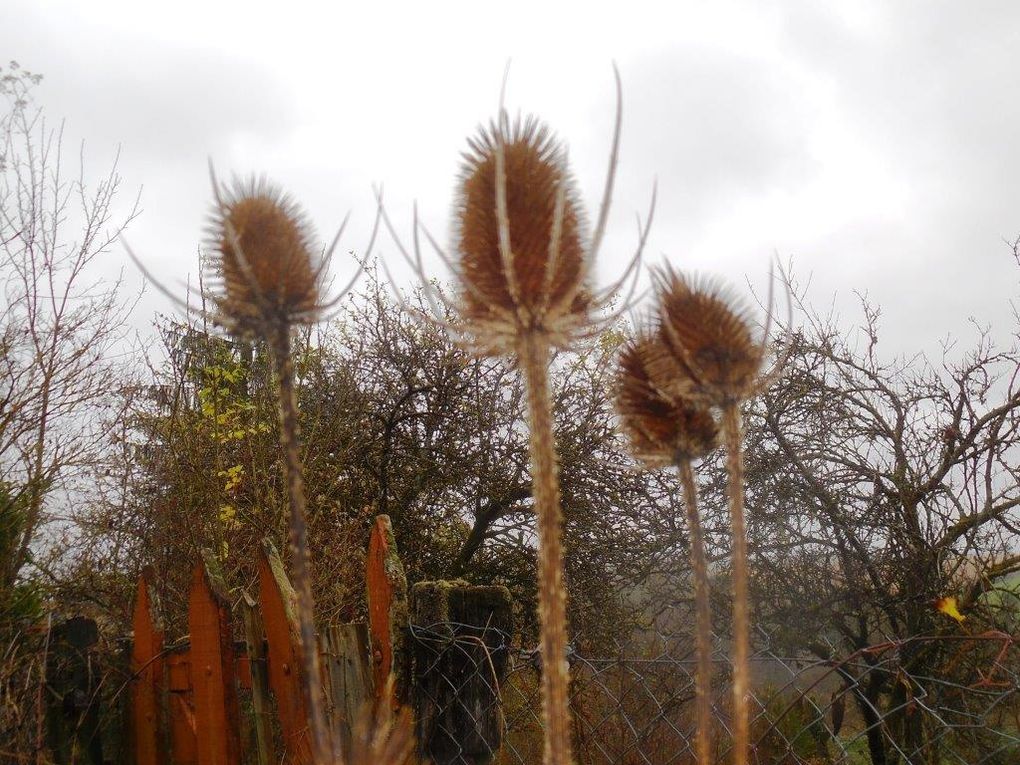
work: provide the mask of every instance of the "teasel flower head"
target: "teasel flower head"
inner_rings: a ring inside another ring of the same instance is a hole
[[[749,310],[739,299],[717,283],[692,279],[667,266],[653,273],[659,308],[659,337],[664,353],[655,354],[649,361],[649,371],[658,386],[669,393],[710,405],[722,407],[751,398],[758,389],[760,373],[766,350],[765,344],[755,338]]]
[[[321,285],[324,263],[313,231],[302,211],[291,199],[263,178],[252,178],[245,181],[236,181],[229,190],[214,184],[216,199],[206,230],[206,246],[211,254],[212,281],[220,287],[214,299],[217,319],[231,332],[243,335],[256,334],[265,335],[268,328],[315,321],[322,314]]]
[[[681,396],[666,394],[654,384],[648,368],[668,352],[653,334],[642,333],[625,345],[620,354],[616,385],[616,406],[623,432],[629,440],[632,452],[636,458],[650,468],[666,467],[702,457],[716,447],[718,436],[718,426],[709,408]]]
[[[593,298],[588,284],[589,266],[585,216],[567,166],[565,149],[544,124],[531,117],[508,126],[505,115],[500,126],[491,125],[469,141],[469,151],[465,152],[455,209],[454,241],[459,260],[457,271],[460,277],[459,311],[464,326],[484,352],[497,354],[512,351],[518,338],[529,333],[543,333],[552,346],[567,346],[572,337],[586,329]]]

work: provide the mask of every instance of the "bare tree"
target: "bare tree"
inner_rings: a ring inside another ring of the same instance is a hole
[[[807,312],[805,326],[789,336],[781,379],[748,410],[748,495],[759,620],[770,634],[826,659],[849,655],[881,641],[951,633],[982,623],[982,594],[1000,576],[1020,569],[1020,348],[996,349],[987,332],[980,332],[975,348],[961,355],[947,342],[941,362],[933,363],[923,356],[884,360],[878,350],[878,310],[862,299],[863,323],[855,335]],[[910,752],[926,733],[908,719],[910,693],[921,693],[887,673],[864,668],[839,668],[870,728],[869,743],[872,763],[890,762],[878,720],[885,709],[894,711],[885,722]],[[902,648],[904,667],[914,677],[939,676],[948,670],[944,642],[908,643]],[[938,597],[956,597],[969,622],[963,627],[935,609]],[[871,653],[862,653],[864,666],[872,660]]]
[[[76,481],[96,462],[105,444],[100,409],[112,403],[118,377],[115,363],[132,301],[123,297],[119,278],[101,270],[109,247],[138,212],[137,201],[121,219],[114,220],[114,199],[122,183],[115,163],[97,183],[88,183],[82,155],[78,155],[74,173],[68,173],[62,149],[63,125],[52,127],[32,101],[32,89],[40,79],[13,64],[0,72],[0,94],[4,108],[0,115],[0,277],[4,292],[0,329],[0,479],[11,487],[19,515],[7,528],[9,549],[0,564],[0,589],[12,586],[34,555],[45,525],[55,519],[54,504],[73,501]]]

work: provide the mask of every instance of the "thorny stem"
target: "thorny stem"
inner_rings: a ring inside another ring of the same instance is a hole
[[[733,692],[734,718],[733,737],[734,745],[733,765],[746,765],[748,758],[749,726],[749,710],[747,700],[750,679],[749,660],[749,620],[747,542],[744,512],[744,487],[741,416],[738,404],[734,402],[726,405],[722,412],[724,436],[727,450],[728,492],[732,529],[733,601]]]
[[[557,463],[553,430],[548,374],[550,351],[547,339],[539,333],[529,332],[520,339],[518,352],[528,391],[529,439],[533,491],[539,539],[538,573],[541,640],[543,718],[545,730],[543,765],[572,765],[570,733],[570,715],[568,703],[569,671],[567,659],[566,599],[561,538],[561,514]]]
[[[696,667],[697,755],[698,765],[710,765],[712,758],[711,728],[712,722],[711,681],[713,672],[710,597],[709,578],[703,531],[697,503],[697,493],[690,459],[679,459],[677,464],[683,490],[690,537],[690,556],[695,588],[696,634]]]
[[[301,641],[304,676],[303,688],[311,733],[314,765],[329,765],[334,762],[331,743],[325,717],[320,682],[321,675],[314,621],[314,602],[311,583],[306,515],[306,503],[299,449],[299,426],[289,324],[283,322],[274,332],[272,339],[274,362],[279,385],[278,411],[280,422],[280,436],[283,449],[290,510],[289,537],[294,585],[297,593],[297,608]]]

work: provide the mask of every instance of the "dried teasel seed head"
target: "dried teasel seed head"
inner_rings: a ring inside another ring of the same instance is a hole
[[[717,283],[692,280],[667,266],[653,272],[659,307],[659,335],[664,353],[649,362],[649,369],[658,386],[666,390],[714,405],[722,406],[747,399],[755,393],[766,347],[755,338],[748,309],[739,299]]]
[[[553,345],[566,345],[573,333],[585,326],[592,295],[586,284],[587,264],[586,221],[567,167],[564,148],[538,120],[530,117],[500,130],[494,124],[469,141],[469,151],[465,152],[456,204],[454,240],[459,257],[460,308],[463,319],[484,345],[497,354],[512,348],[517,337],[529,332],[545,332]],[[505,173],[505,193],[511,258],[508,269],[500,248],[500,221],[497,209],[497,152],[502,134]]]
[[[616,405],[623,429],[635,457],[650,467],[661,467],[704,456],[716,446],[718,435],[718,427],[709,409],[681,397],[664,394],[654,384],[648,368],[649,361],[665,352],[658,337],[642,334],[626,344],[620,354],[616,386]]]
[[[206,245],[212,254],[213,281],[220,283],[219,295],[214,299],[220,316],[229,330],[243,334],[264,334],[270,327],[313,320],[320,313],[320,287],[322,266],[313,232],[300,208],[277,188],[262,178],[235,182],[231,189],[219,189],[206,232]]]

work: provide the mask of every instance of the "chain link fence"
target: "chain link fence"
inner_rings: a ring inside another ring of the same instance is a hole
[[[753,659],[755,691],[752,697],[752,762],[762,765],[1017,765],[1020,761],[1020,638],[999,631],[972,635],[926,636],[883,642],[838,658],[786,654],[771,648],[766,635],[760,635]],[[510,635],[492,628],[445,622],[411,628],[419,740],[424,754],[438,765],[533,765],[542,761],[541,664],[537,650],[514,647]],[[599,656],[571,651],[573,733],[577,765],[666,765],[694,763],[694,655],[689,640],[654,633]],[[728,645],[718,639],[715,660],[715,762],[724,764],[731,759]]]

